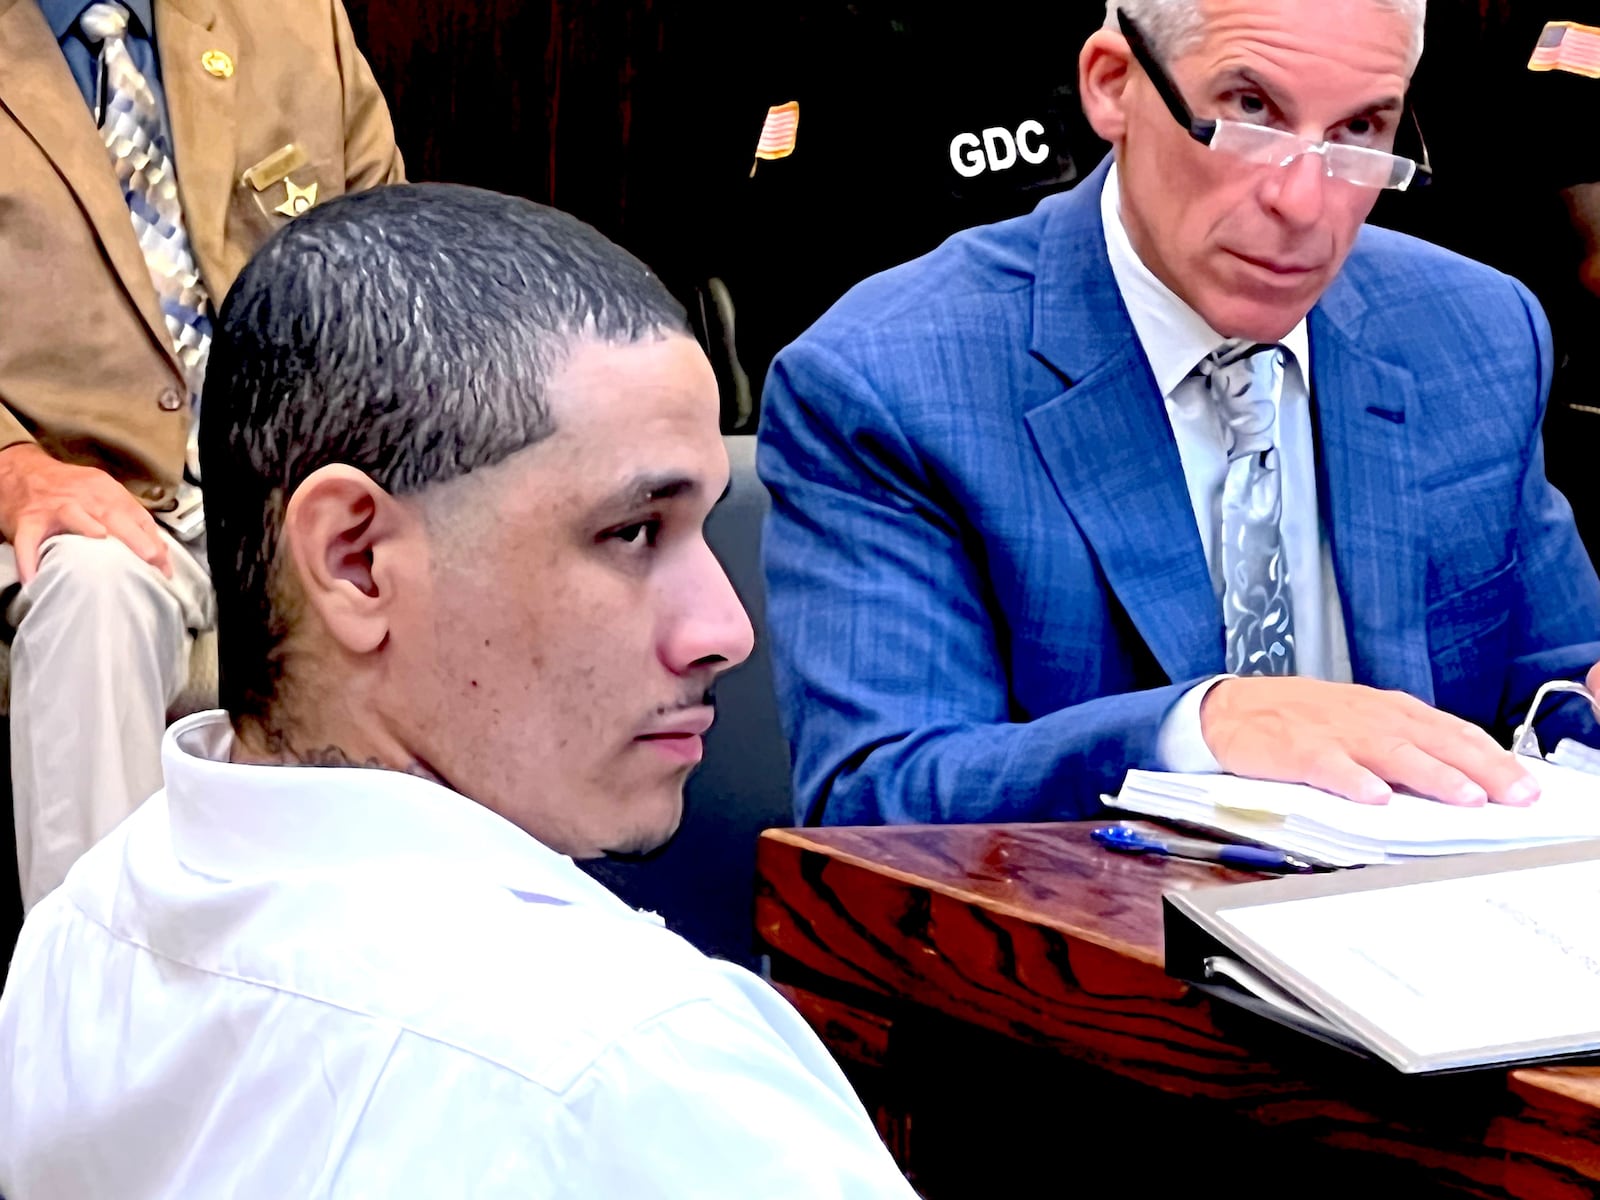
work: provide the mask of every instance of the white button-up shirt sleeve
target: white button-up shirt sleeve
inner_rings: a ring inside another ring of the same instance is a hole
[[[558,1196],[674,1200],[914,1198],[833,1062],[806,1064],[753,1007],[743,1013],[699,999],[663,1014],[611,1045],[560,1094],[532,1088],[514,1073],[458,1057],[424,1040],[401,1039],[366,1102],[334,1177],[333,1196]],[[436,1095],[438,1105],[418,1105],[419,1093]]]
[[[670,1014],[611,1049],[582,1080],[571,1102],[591,1112],[591,1131],[599,1143],[626,1149],[597,1155],[592,1170],[598,1194],[621,1196],[764,1198],[882,1197],[915,1195],[885,1154],[874,1130],[860,1121],[855,1100],[823,1085],[812,1072],[802,1069],[790,1051],[751,1022],[735,1022],[704,1004],[693,1004]],[[649,1086],[621,1099],[613,1094],[627,1080],[649,1080]],[[818,1160],[816,1146],[830,1147],[826,1162]]]
[[[753,1010],[742,1018],[699,1002],[675,1010],[610,1049],[585,1076],[568,1100],[589,1114],[596,1142],[628,1149],[595,1155],[593,1174],[598,1194],[621,1196],[764,1198],[804,1200],[915,1196],[886,1154],[874,1128],[860,1120],[859,1103],[832,1061],[801,1064],[791,1043],[780,1040]],[[620,1095],[629,1080],[649,1082]],[[817,1146],[829,1147],[826,1161],[818,1160]]]
[[[1215,773],[1221,770],[1220,765],[1204,739],[1201,730],[1200,709],[1205,697],[1218,682],[1232,677],[1224,674],[1212,677],[1190,689],[1168,711],[1158,733],[1156,752],[1159,763],[1163,770],[1187,773]]]
[[[579,1085],[587,1095],[573,1095],[575,1106],[594,1098],[592,1132],[600,1139],[629,1149],[594,1163],[598,1193],[619,1196],[767,1198],[882,1197],[914,1195],[885,1154],[873,1128],[860,1122],[855,1100],[823,1086],[813,1073],[801,1069],[788,1049],[750,1023],[735,1023],[701,1003],[676,1011],[609,1051]],[[628,1078],[652,1083],[622,1103],[606,1104],[602,1099]],[[814,1151],[821,1144],[830,1147],[825,1163]],[[679,1081],[692,1077],[694,1096]]]

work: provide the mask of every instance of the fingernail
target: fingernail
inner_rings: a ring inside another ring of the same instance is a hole
[[[1477,785],[1468,785],[1462,787],[1455,793],[1450,802],[1462,806],[1481,806],[1486,804],[1488,799],[1486,791]]]
[[[1508,789],[1502,803],[1514,806],[1526,806],[1531,804],[1539,798],[1541,790],[1537,782],[1531,778],[1525,777],[1511,785]]]
[[[1379,784],[1360,792],[1355,798],[1358,803],[1373,805],[1387,805],[1392,797],[1392,790]]]

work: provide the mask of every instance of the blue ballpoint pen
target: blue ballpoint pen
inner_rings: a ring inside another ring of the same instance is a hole
[[[1314,864],[1277,850],[1242,844],[1222,844],[1161,833],[1147,833],[1122,824],[1092,829],[1091,836],[1096,843],[1118,852],[1130,854],[1152,854],[1215,862],[1242,870],[1282,872],[1308,872],[1316,869]]]

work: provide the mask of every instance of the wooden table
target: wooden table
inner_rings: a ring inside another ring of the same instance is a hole
[[[773,958],[773,976],[857,1078],[919,1068],[914,1086],[882,1088],[891,1100],[876,1104],[880,1128],[904,1165],[913,1165],[917,1114],[956,1099],[972,1111],[971,1083],[958,1099],[940,1083],[952,1031],[967,1031],[1014,1049],[1012,1072],[1025,1077],[1058,1060],[1091,1079],[1117,1081],[1121,1106],[1130,1094],[1167,1098],[1164,1122],[1219,1119],[1261,1129],[1278,1148],[1327,1147],[1379,1183],[1403,1168],[1410,1187],[1480,1196],[1580,1200],[1600,1196],[1600,1067],[1549,1068],[1412,1080],[1276,1030],[1190,990],[1163,971],[1160,893],[1249,877],[1207,864],[1114,855],[1089,841],[1089,824],[769,830],[758,845],[756,928]],[[909,1050],[896,1042],[906,1029],[921,1031]],[[992,1074],[983,1077],[1002,1092],[1009,1084]]]

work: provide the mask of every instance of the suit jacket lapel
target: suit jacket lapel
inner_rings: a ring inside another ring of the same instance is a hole
[[[130,215],[102,141],[58,45],[36,4],[28,0],[0,0],[0,106],[25,130],[73,193],[132,304],[139,310],[161,350],[171,359],[172,350],[146,264],[131,224]]]
[[[1426,562],[1420,493],[1413,476],[1408,415],[1415,416],[1416,386],[1409,371],[1367,355],[1345,330],[1364,305],[1353,285],[1341,278],[1309,316],[1313,403],[1320,453],[1319,492],[1349,636],[1354,680],[1377,687],[1402,689],[1431,703],[1434,693],[1426,634],[1425,587]]]
[[[1224,643],[1222,616],[1191,507],[1179,454],[1161,397],[1111,274],[1099,213],[1104,166],[1060,201],[1047,218],[1036,269],[1032,352],[1067,383],[1067,390],[1033,408],[1026,417],[1033,440],[1058,492],[1089,543],[1113,591],[1169,679],[1177,681],[1222,670]]]
[[[224,262],[225,230],[230,199],[237,182],[233,177],[236,131],[234,113],[236,86],[233,74],[223,77],[209,73],[201,63],[209,51],[220,51],[239,70],[237,36],[224,15],[207,0],[159,0],[155,6],[156,35],[184,218],[200,272]],[[223,298],[213,290],[212,303],[219,307]]]

